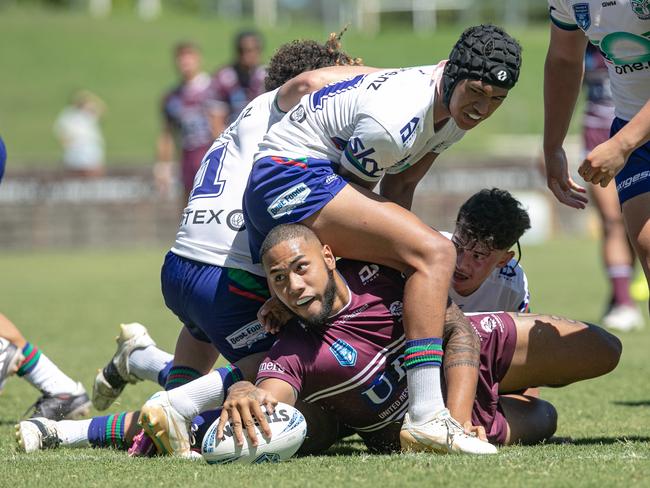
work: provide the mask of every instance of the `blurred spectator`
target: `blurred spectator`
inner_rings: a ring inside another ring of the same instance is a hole
[[[173,162],[175,158],[175,149],[179,148],[180,154],[182,180],[187,198],[192,188],[194,176],[200,165],[203,156],[222,129],[217,127],[217,119],[218,113],[210,76],[202,70],[202,56],[198,46],[189,42],[181,42],[174,48],[174,62],[180,78],[180,83],[163,97],[162,107],[163,125],[157,144],[157,163],[153,174],[160,189],[164,194],[170,190]]]
[[[105,156],[104,141],[99,123],[100,118],[105,111],[105,104],[98,96],[86,90],[82,90],[74,94],[70,105],[64,108],[55,122],[54,131],[63,148],[63,163],[68,171],[78,176],[89,177],[96,177],[104,174],[104,160]]]
[[[591,196],[598,210],[602,225],[602,261],[610,283],[611,294],[602,321],[603,325],[611,329],[626,331],[643,326],[643,318],[630,293],[630,286],[635,258],[632,247],[628,239],[614,182],[603,188],[599,185],[588,185]],[[598,48],[589,43],[586,50],[584,83],[587,94],[587,101],[583,118],[583,158],[601,143],[609,139],[611,125],[615,115],[607,67]]]
[[[267,72],[261,65],[261,58],[263,46],[263,40],[260,33],[253,31],[242,31],[236,35],[234,45],[236,57],[232,64],[218,69],[213,78],[214,83],[215,97],[219,102],[218,135],[229,125],[233,122],[248,103],[264,92],[264,80]]]

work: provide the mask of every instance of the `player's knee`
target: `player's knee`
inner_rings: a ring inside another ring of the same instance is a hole
[[[525,444],[536,444],[550,439],[555,433],[557,429],[557,424],[558,416],[556,408],[550,402],[537,398],[533,400],[533,412],[529,424],[531,428],[525,438]]]
[[[424,262],[425,266],[436,269],[440,271],[444,269],[449,270],[450,274],[453,271],[456,260],[456,251],[452,242],[437,232],[433,231],[426,234],[419,240],[421,248],[420,255]]]
[[[597,360],[597,371],[594,371],[594,376],[598,376],[606,374],[614,370],[618,364],[622,353],[622,344],[619,338],[602,328],[593,324],[588,324],[590,328],[596,335],[596,339],[592,348],[592,357]]]
[[[603,233],[606,237],[617,236],[627,238],[627,236],[622,215],[620,214],[611,216],[605,215],[603,218]]]

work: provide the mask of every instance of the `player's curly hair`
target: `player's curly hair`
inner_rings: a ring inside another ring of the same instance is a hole
[[[354,58],[341,50],[341,38],[347,29],[347,26],[339,33],[331,33],[327,41],[323,44],[310,40],[295,40],[281,46],[270,60],[265,81],[265,87],[267,91],[276,89],[292,78],[304,72],[324,67],[348,65],[358,66],[364,64],[360,58]]]
[[[530,228],[530,217],[519,201],[514,198],[508,191],[495,188],[491,189],[483,189],[468,199],[461,207],[458,214],[456,225],[459,232],[470,240],[482,243],[492,249],[507,250],[517,243],[526,230]]]

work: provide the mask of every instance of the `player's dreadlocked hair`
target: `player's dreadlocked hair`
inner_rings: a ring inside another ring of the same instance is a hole
[[[483,189],[468,199],[461,207],[458,214],[456,225],[459,233],[470,240],[482,243],[492,249],[505,250],[510,249],[530,227],[530,219],[528,213],[514,197],[507,191],[494,188],[492,189]]]
[[[340,40],[347,27],[339,33],[331,33],[327,41],[323,44],[310,40],[295,40],[281,46],[270,60],[265,81],[265,87],[267,91],[276,89],[292,78],[306,71],[332,66],[352,65],[358,66],[363,64],[361,58],[353,58],[342,50]]]

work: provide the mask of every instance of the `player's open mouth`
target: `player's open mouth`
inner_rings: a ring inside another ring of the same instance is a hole
[[[466,113],[467,116],[471,119],[475,121],[479,121],[483,118],[480,115],[471,113]]]
[[[298,306],[302,306],[310,302],[315,298],[312,296],[305,296],[307,297],[302,297],[298,300],[296,301],[296,305]]]
[[[456,270],[453,274],[453,277],[454,281],[463,281],[469,279],[469,276],[468,276],[461,272]]]

